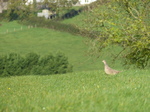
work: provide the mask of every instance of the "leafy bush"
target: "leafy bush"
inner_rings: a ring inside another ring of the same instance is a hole
[[[0,13],[0,21],[5,20],[6,20],[8,19],[4,16],[6,16],[6,12],[8,11],[4,10],[2,11],[4,12]]]
[[[0,58],[0,76],[12,76],[27,75],[31,74],[38,75],[59,74],[63,73],[72,72],[72,66],[70,65],[69,64],[67,57],[66,58],[63,54],[59,53],[55,56],[54,56],[51,54],[44,56],[40,58],[40,55],[39,55],[35,53],[29,53],[25,56],[24,57],[19,55],[20,54],[15,53],[11,53],[8,55],[1,55]]]
[[[35,74],[39,74],[43,75],[48,74],[57,74],[69,72],[72,72],[72,66],[70,66],[67,60],[68,60],[64,55],[59,53],[60,54],[58,54],[55,56],[54,56],[51,54],[45,56],[40,59],[36,67],[35,65],[33,69],[32,68],[32,73]]]
[[[94,30],[98,32],[101,32],[96,36],[100,38],[96,38],[93,42],[92,40],[91,53],[94,54],[98,54],[98,58],[103,50],[103,49],[108,47],[112,45],[117,45],[121,47],[122,49],[114,58],[114,60],[118,58],[118,57],[122,57],[124,61],[124,65],[133,65],[138,68],[142,68],[143,69],[149,66],[150,60],[150,24],[149,20],[150,14],[149,16],[150,9],[147,7],[150,7],[150,3],[149,0],[137,0],[139,1],[131,0],[112,0],[106,4],[101,5],[101,4],[97,5],[97,7],[90,12],[89,16],[85,21],[85,29],[91,31],[89,30]]]
[[[22,74],[21,71],[22,67],[22,63],[24,60],[21,56],[15,53],[10,53],[9,55],[1,56],[0,57],[0,75],[4,76],[8,76],[12,74],[14,75],[18,75],[16,74],[20,75]]]

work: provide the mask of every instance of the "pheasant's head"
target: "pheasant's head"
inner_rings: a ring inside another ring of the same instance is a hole
[[[101,61],[105,64],[106,64],[106,61],[105,60]]]

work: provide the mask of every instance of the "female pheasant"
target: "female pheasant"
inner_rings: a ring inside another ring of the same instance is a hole
[[[101,61],[104,63],[104,70],[106,74],[111,75],[115,75],[119,73],[120,72],[122,71],[118,71],[113,69],[108,66],[105,60]]]

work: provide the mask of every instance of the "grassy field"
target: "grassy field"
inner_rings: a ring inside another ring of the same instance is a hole
[[[2,26],[0,26],[0,54],[7,54],[11,52],[15,52],[23,55],[30,52],[35,52],[41,55],[44,55],[51,52],[54,53],[58,52],[62,52],[68,57],[69,61],[74,67],[74,71],[73,73],[54,75],[36,76],[36,75],[0,78],[0,111],[5,112],[39,112],[43,111],[48,112],[150,112],[150,96],[149,92],[150,88],[150,75],[150,70],[146,69],[145,70],[131,69],[125,70],[118,61],[114,64],[111,63],[111,54],[118,50],[118,48],[113,49],[109,48],[105,50],[100,58],[98,59],[93,58],[86,55],[88,48],[83,42],[88,39],[78,36],[74,36],[68,33],[55,31],[53,30],[42,28],[34,28],[28,29],[28,27],[20,25],[16,21],[8,23],[1,22]],[[102,59],[107,60],[110,65],[116,69],[122,70],[124,71],[115,76],[108,76],[104,74]]]
[[[48,112],[150,112],[150,96],[149,92],[150,88],[150,75],[149,77],[150,71],[146,70],[129,70],[121,73],[115,76],[109,76],[105,75],[103,71],[82,72],[78,73],[71,73],[62,75],[38,76],[24,76],[16,77],[0,78],[0,111],[5,112],[43,112],[41,111]]]
[[[98,59],[91,57],[87,56],[87,54],[88,46],[84,44],[87,39],[79,36],[75,36],[68,33],[55,31],[53,30],[42,28],[34,28],[28,29],[28,27],[26,26],[19,25],[15,20],[14,22],[6,23],[2,23],[1,22],[2,26],[0,26],[0,54],[7,54],[11,52],[13,52],[18,53],[23,55],[30,52],[34,52],[43,55],[50,53],[62,52],[63,53],[68,57],[69,61],[73,66],[74,67],[74,71],[79,71],[96,70],[103,69],[103,63],[101,62],[103,59],[108,60],[109,63],[111,63],[111,53],[113,53],[113,51],[108,49],[107,51],[101,54],[103,55]],[[117,68],[120,69],[120,64],[116,63],[118,64],[112,64],[112,66]],[[7,30],[9,31],[7,34]],[[108,50],[109,52],[108,54],[107,52]],[[22,31],[21,29],[22,26]],[[15,27],[15,32],[14,30]]]

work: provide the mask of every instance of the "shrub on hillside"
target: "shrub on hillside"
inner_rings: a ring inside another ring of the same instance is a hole
[[[23,64],[24,60],[24,58],[23,58],[19,55],[15,53],[11,53],[8,55],[4,55],[6,56],[2,55],[0,57],[0,75],[2,76],[17,75],[22,75],[22,73],[23,73],[21,69],[22,69]]]
[[[0,13],[0,21],[5,20],[7,20],[6,16],[5,18],[6,14],[6,11],[4,9],[2,13]]]
[[[70,65],[69,64],[67,57],[60,53],[55,56],[54,56],[51,54],[44,56],[40,58],[40,55],[39,55],[35,53],[29,53],[25,56],[24,57],[19,55],[20,54],[15,53],[11,53],[7,55],[1,55],[0,58],[0,76],[12,76],[27,75],[31,74],[38,75],[43,75],[56,74],[60,74],[70,72],[72,72],[72,66]]]
[[[70,65],[69,64],[67,57],[66,57],[62,54],[61,53],[57,54],[56,56],[54,56],[51,54],[45,56],[40,59],[36,67],[35,65],[33,69],[32,68],[32,73],[35,74],[39,74],[43,75],[48,74],[59,74],[63,73],[72,72],[72,66]]]

